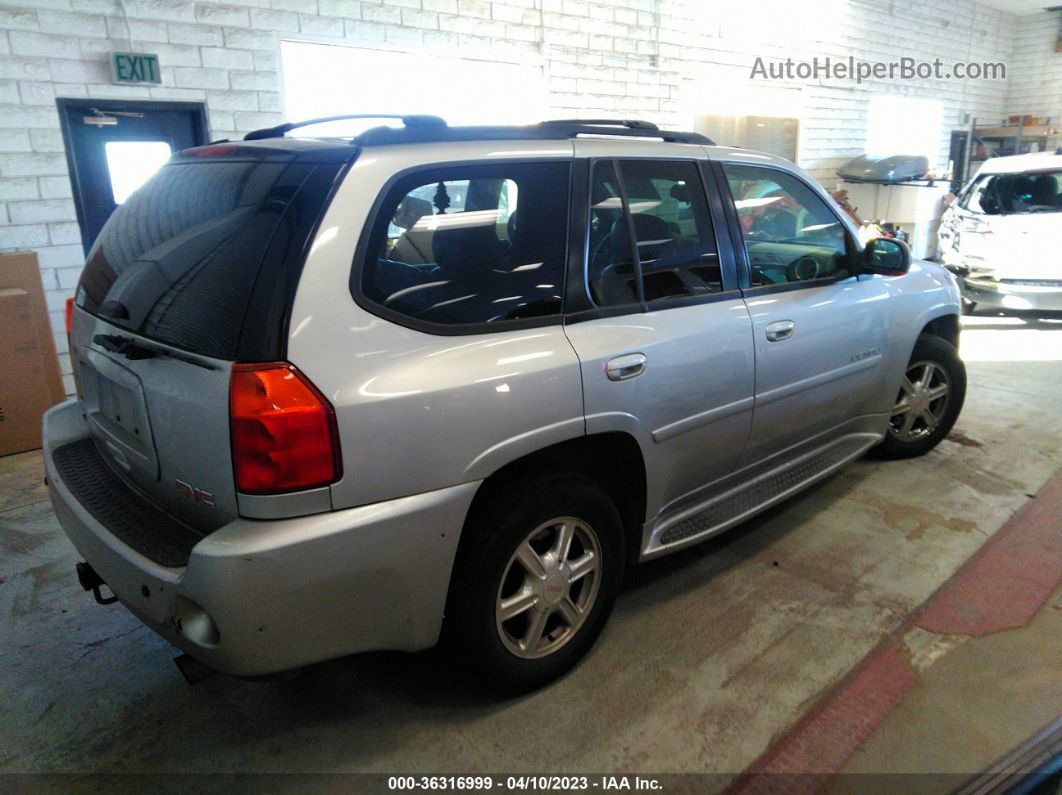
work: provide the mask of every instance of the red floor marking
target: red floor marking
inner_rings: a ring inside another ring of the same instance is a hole
[[[854,667],[852,671],[732,783],[729,792],[816,792],[825,785],[825,776],[837,771],[919,679],[900,648],[902,636],[915,625],[934,633],[979,635],[1025,625],[1038,611],[1062,581],[1062,469],[1047,482],[1037,495],[1018,511],[920,608],[914,611],[895,632]]]
[[[934,633],[981,635],[1022,626],[1031,620],[1062,581],[1062,475],[1055,475],[1041,491],[1014,515],[926,605],[912,617],[915,625]]]
[[[917,676],[894,640],[890,640],[861,662],[831,696],[818,704],[797,723],[780,742],[776,743],[733,784],[730,790],[749,793],[768,792],[817,792],[823,784],[821,775],[837,771],[852,753],[870,734],[876,726],[900,701],[904,693],[917,683]],[[776,776],[795,773],[813,775],[791,776]]]

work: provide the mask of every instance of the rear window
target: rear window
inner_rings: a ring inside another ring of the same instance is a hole
[[[113,212],[91,250],[78,287],[76,302],[85,310],[146,337],[203,355],[221,358],[237,358],[241,335],[265,253],[273,246],[290,247],[293,222],[287,209],[315,165],[253,160],[169,164]]]

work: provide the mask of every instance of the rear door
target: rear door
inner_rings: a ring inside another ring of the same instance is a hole
[[[575,248],[586,254],[573,270],[580,278],[569,284],[566,332],[580,359],[588,433],[621,430],[631,433],[641,446],[647,469],[647,519],[680,506],[707,484],[729,473],[740,457],[750,428],[754,364],[749,316],[734,279],[730,248],[720,249],[716,230],[718,218],[705,191],[703,149],[667,146],[677,157],[653,157],[656,147],[645,147],[648,156],[614,159],[615,144],[580,139],[576,144],[577,157],[588,158],[589,195],[578,225],[584,237]]]
[[[731,193],[750,284],[743,290],[752,322],[756,359],[755,414],[743,465],[752,465],[814,439],[825,443],[848,432],[867,431],[858,421],[858,417],[874,428],[886,390],[883,365],[887,351],[888,294],[883,276],[853,275],[856,244],[837,214],[817,191],[799,177],[781,169],[741,163],[723,163],[720,172]]]
[[[260,361],[279,358],[283,352],[283,315],[298,276],[303,250],[341,164],[305,162],[277,150],[230,147],[211,148],[171,162],[125,201],[108,220],[91,251],[76,292],[70,347],[79,397],[99,449],[128,482],[176,516],[200,529],[210,530],[235,517],[239,512],[231,462],[228,401],[231,363],[236,360]]]

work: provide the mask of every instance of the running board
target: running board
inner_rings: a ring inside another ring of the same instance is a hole
[[[660,522],[652,531],[649,544],[642,556],[644,560],[689,546],[728,529],[796,493],[859,456],[879,441],[881,437],[874,434],[859,434],[845,437],[828,446],[803,455],[707,501]]]

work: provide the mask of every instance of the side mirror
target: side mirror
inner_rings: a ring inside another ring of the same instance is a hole
[[[861,260],[862,272],[894,276],[902,275],[908,272],[911,261],[910,249],[903,241],[893,238],[873,238],[867,242],[863,250]]]

